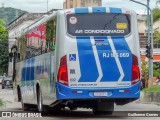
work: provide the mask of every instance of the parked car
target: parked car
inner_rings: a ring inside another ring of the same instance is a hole
[[[13,88],[13,84],[12,79],[11,77],[4,77],[2,81],[2,89],[6,88],[4,87],[9,87]]]
[[[4,76],[0,76],[0,85],[2,83],[3,77]]]

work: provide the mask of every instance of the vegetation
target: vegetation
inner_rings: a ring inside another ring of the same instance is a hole
[[[142,61],[141,67],[142,77],[143,75],[145,79],[148,79],[149,71],[148,66],[148,62],[144,61]],[[156,77],[160,76],[160,62],[156,62],[158,63],[154,63],[153,68],[153,76]]]
[[[141,69],[142,71],[142,77],[143,75],[145,79],[148,79],[148,62],[144,61],[142,61]]]
[[[5,7],[0,7],[0,19],[3,19],[5,21],[6,25],[7,25],[19,16],[23,14],[24,13],[26,13],[26,11],[18,10],[20,9],[16,9],[9,7],[7,7],[3,8]]]
[[[153,9],[152,11],[153,15],[153,23],[158,22],[156,21],[160,20],[160,8],[158,6],[160,4],[160,0],[157,0],[156,3],[157,6],[154,8]],[[154,31],[154,35],[155,41],[156,43],[160,43],[160,32],[156,29],[158,29],[157,27]]]
[[[153,69],[154,71],[153,76],[156,77],[160,76],[160,62],[156,62],[158,63],[154,63]]]
[[[157,0],[156,3],[156,4],[160,4],[160,0]]]
[[[145,88],[141,91],[146,92],[160,92],[160,86],[156,87],[153,87]]]
[[[160,43],[160,32],[156,29],[155,29],[153,34],[155,43]]]
[[[4,107],[4,101],[3,103],[2,99],[0,99],[0,108]]]
[[[1,18],[0,20],[0,72],[1,76],[3,73],[7,73],[8,71],[8,58],[9,60],[8,55],[9,57],[8,48],[8,32],[6,28],[4,27],[5,23]]]
[[[156,7],[155,8],[154,7],[152,11],[153,15],[153,23],[157,22],[160,18],[160,8]]]

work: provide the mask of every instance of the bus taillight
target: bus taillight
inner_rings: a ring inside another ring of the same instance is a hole
[[[138,58],[134,55],[132,55],[132,85],[136,83],[140,80],[140,73],[138,63]]]
[[[67,60],[67,56],[66,55],[62,57],[60,61],[60,65],[57,78],[59,82],[63,84],[68,86],[68,73]]]

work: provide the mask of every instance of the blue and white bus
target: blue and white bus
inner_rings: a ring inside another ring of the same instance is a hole
[[[28,109],[32,107],[37,107],[38,111],[43,112],[46,107],[51,108],[59,108],[59,109],[67,107],[72,110],[78,108],[92,108],[94,114],[99,114],[103,113],[110,114],[114,111],[114,104],[120,105],[124,105],[139,98],[140,96],[140,61],[139,38],[138,34],[136,12],[126,9],[106,7],[87,7],[85,8],[75,8],[63,10],[60,10],[50,15],[46,16],[27,28],[20,38],[18,38],[17,45],[12,48],[14,55],[14,62],[15,64],[13,77],[14,83],[14,92],[16,95],[16,100],[21,102],[24,110]]]

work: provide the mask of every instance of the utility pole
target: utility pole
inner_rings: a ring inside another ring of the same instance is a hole
[[[151,49],[150,33],[150,18],[149,9],[147,9],[147,16],[148,14],[147,18],[148,30],[148,45]],[[149,86],[151,87],[152,83],[151,72],[151,58],[150,58],[152,55],[149,57],[148,56],[148,60],[149,66],[148,64],[149,70],[149,76],[150,82]],[[147,0],[147,6],[149,6],[149,4],[150,0]],[[151,52],[151,51],[152,50],[148,51]]]
[[[148,29],[148,46],[150,46],[150,52],[151,56],[148,58],[149,66],[149,74],[150,84],[149,84],[151,88],[153,84],[153,18],[152,19],[151,21],[151,17],[153,17],[152,15],[152,11],[150,10],[149,9],[149,8],[147,8],[147,12],[148,18],[147,17]],[[150,0],[147,0],[147,6],[149,7],[150,5]],[[149,35],[152,34],[151,36]]]
[[[154,43],[153,36],[153,13],[151,9],[151,59],[150,63],[151,61],[150,66],[150,76],[151,74],[150,79],[151,79],[150,82],[150,87],[154,86],[153,85],[153,48],[154,50],[153,41]]]

